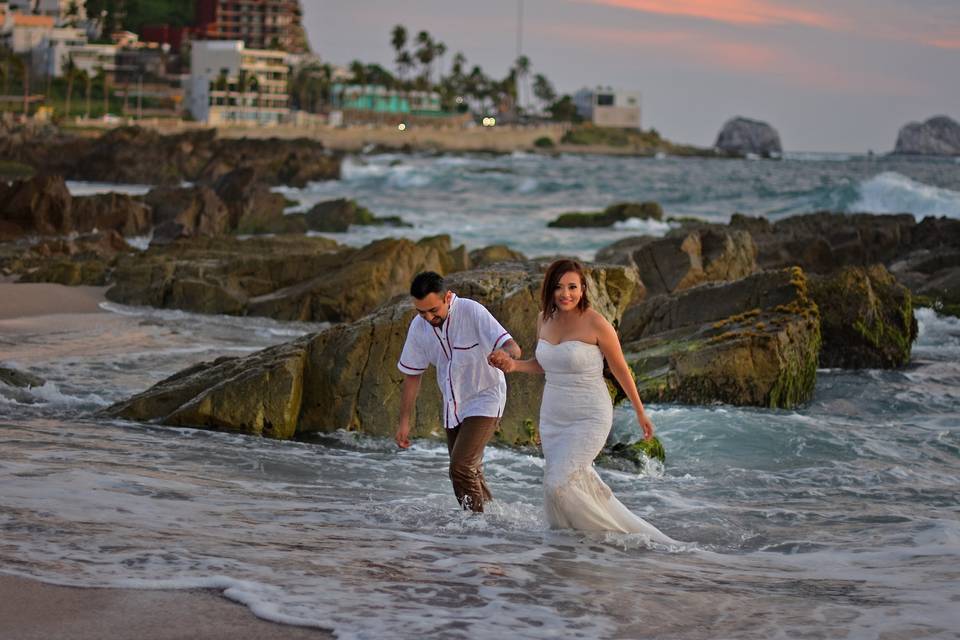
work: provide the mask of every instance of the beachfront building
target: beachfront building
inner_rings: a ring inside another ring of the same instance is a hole
[[[216,40],[212,41],[193,41],[191,49],[191,72],[189,82],[188,109],[194,119],[213,125],[228,124],[269,125],[277,124],[289,118],[288,93],[287,87],[289,72],[284,51],[250,49],[240,40]]]
[[[241,40],[249,49],[268,50],[281,50],[293,53],[301,53],[310,50],[302,24],[302,11],[299,0],[197,0],[196,8],[195,38],[206,40]]]
[[[85,0],[8,0],[7,4],[10,11],[25,14],[41,15],[54,18],[56,24],[60,25],[75,21],[86,20]]]
[[[389,114],[405,114],[422,115],[439,114],[441,110],[441,98],[438,92],[393,90],[380,85],[360,85],[335,83],[331,89],[331,107],[335,109],[362,111]]]
[[[48,37],[55,27],[55,19],[49,16],[26,14],[11,11],[7,13],[1,34],[3,43],[6,48],[18,54],[27,54],[37,47]]]
[[[593,89],[584,88],[573,95],[573,101],[580,116],[597,126],[623,128],[640,129],[641,123],[640,92],[634,91],[628,91],[599,86]]]
[[[34,50],[32,55],[35,74],[41,76],[62,77],[74,50],[83,48],[87,43],[87,36],[85,30],[78,28],[53,28]]]
[[[78,70],[84,71],[93,76],[106,72],[112,78],[116,72],[118,47],[114,45],[86,43],[82,45],[68,48],[67,52]],[[61,64],[65,62],[61,58]]]

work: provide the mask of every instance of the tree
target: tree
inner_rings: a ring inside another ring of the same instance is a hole
[[[551,105],[557,98],[556,92],[551,82],[542,74],[537,74],[534,76],[533,91],[534,95],[541,103],[541,109],[546,105]]]
[[[435,46],[435,52],[436,56],[439,60],[438,73],[438,84],[442,82],[443,78],[443,73],[444,69],[443,58],[447,51],[447,47],[445,43],[441,42],[437,42]]]
[[[350,63],[349,67],[352,77],[352,82],[355,84],[359,84],[363,85],[367,84],[367,77],[366,66],[358,60],[355,60]]]
[[[397,24],[391,32],[391,44],[395,51],[395,62],[397,66],[397,74],[402,80],[404,75],[405,69],[410,60],[409,53],[405,51],[407,40],[407,32],[405,27]]]
[[[78,74],[78,79],[83,80],[85,87],[85,120],[90,118],[91,105],[90,104],[91,98],[92,76],[87,70],[81,70]]]
[[[552,119],[557,121],[572,122],[577,122],[580,118],[577,113],[576,107],[569,95],[564,95],[548,107],[547,110],[551,115]]]
[[[436,54],[436,48],[433,40],[427,31],[423,30],[417,34],[416,42],[419,46],[414,55],[423,67],[421,74],[421,78],[426,82],[421,84],[429,85],[430,81],[432,63]]]

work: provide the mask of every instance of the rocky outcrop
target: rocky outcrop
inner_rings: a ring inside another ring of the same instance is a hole
[[[478,249],[469,252],[469,262],[473,268],[480,268],[502,262],[521,262],[527,259],[522,253],[515,251],[504,245],[492,245]]]
[[[912,122],[902,127],[898,134],[893,154],[960,156],[960,124],[945,115],[933,117],[922,123]]]
[[[45,381],[41,378],[28,372],[9,367],[0,366],[0,383],[6,384],[13,387],[22,388],[40,387],[44,385]]]
[[[228,172],[216,181],[214,188],[217,195],[227,208],[229,215],[229,228],[240,234],[272,233],[293,232],[285,222],[284,209],[287,201],[281,194],[272,192],[264,182],[258,179],[256,171],[248,166]]]
[[[275,437],[347,429],[383,436],[392,434],[399,411],[399,392],[402,374],[395,368],[414,310],[405,296],[356,321],[337,325],[319,333],[242,358],[226,358],[192,367],[109,409],[110,415],[194,427],[232,430]],[[493,268],[456,274],[448,278],[451,289],[485,304],[529,354],[533,348],[536,334],[537,297],[545,264],[528,263],[500,264]],[[498,439],[509,444],[530,444],[537,441],[537,424],[542,378],[518,376],[509,385],[508,402]],[[589,283],[596,308],[615,323],[632,296],[636,279],[630,268],[590,268]],[[422,385],[414,422],[413,435],[427,436],[440,430],[440,396],[430,373]]]
[[[50,176],[38,176],[22,181],[15,181],[9,185],[0,183],[0,239],[10,239],[25,235],[58,235],[72,232],[71,197],[62,178]]]
[[[206,185],[186,188],[174,187],[162,187],[151,190],[145,197],[145,202],[153,211],[154,230],[151,244],[160,245],[167,244],[182,238],[223,236],[231,230],[231,220],[230,211],[214,190]]]
[[[319,203],[309,210],[305,216],[306,226],[311,230],[326,232],[346,232],[351,225],[374,226],[408,227],[412,226],[396,216],[377,217],[367,209],[359,205],[355,201],[343,198]]]
[[[718,135],[714,147],[724,153],[736,156],[744,156],[751,154],[766,158],[779,157],[782,151],[779,135],[775,129],[767,123],[740,117],[736,117],[726,122]]]
[[[395,295],[405,292],[414,274],[427,269],[445,273],[450,260],[435,241],[417,243],[403,239],[383,239],[359,249],[344,247],[330,239],[298,236],[279,236],[271,238],[200,238],[151,248],[142,254],[131,254],[119,257],[114,272],[115,286],[107,291],[108,299],[121,303],[180,309],[204,313],[267,316],[283,320],[344,322],[359,318]]]
[[[318,141],[306,139],[218,139],[214,130],[193,131],[175,135],[162,135],[155,131],[133,127],[121,127],[107,132],[98,138],[65,135],[59,132],[20,132],[8,135],[0,134],[0,156],[31,167],[39,173],[62,175],[70,179],[169,186],[176,186],[185,181],[213,185],[223,176],[237,169],[246,167],[254,170],[259,180],[267,184],[303,187],[309,182],[340,178],[341,154],[330,152]]]
[[[676,294],[653,296],[626,311],[620,327],[625,353],[634,370],[643,399],[699,404],[715,402],[776,408],[797,406],[809,400],[813,393],[821,338],[817,306],[807,295],[806,278],[799,268],[758,273],[732,283],[708,283]]]
[[[59,236],[77,233],[90,233],[96,231],[116,231],[128,236],[145,234],[152,225],[150,209],[139,199],[126,195],[116,193],[76,197],[71,196],[63,177],[42,175],[20,181],[14,181],[8,185],[0,183],[0,240],[13,240],[26,236]]]
[[[912,344],[917,336],[917,323],[913,313],[910,291],[902,285],[880,264],[869,267],[846,267],[830,275],[811,277],[810,294],[820,310],[822,345],[820,356],[820,366],[854,369],[867,368],[894,368],[906,365],[910,359]]]
[[[679,291],[707,282],[737,280],[757,271],[756,248],[749,233],[741,231],[728,231],[705,229],[674,237],[670,237],[644,244],[632,254],[632,259],[638,270],[648,295],[654,295]]]
[[[660,220],[664,217],[662,207],[657,202],[643,202],[641,203],[623,203],[611,205],[601,212],[571,212],[562,214],[554,220],[548,223],[548,227],[565,228],[594,227],[608,227],[631,218]]]
[[[116,230],[65,239],[60,238],[43,241],[27,250],[13,256],[13,260],[0,258],[0,262],[9,266],[14,261],[17,268],[10,270],[20,274],[19,282],[44,282],[75,286],[80,285],[101,286],[107,284],[111,269],[116,256],[132,249]]]

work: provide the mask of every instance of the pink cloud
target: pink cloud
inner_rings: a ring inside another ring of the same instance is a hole
[[[960,38],[956,39],[950,39],[945,38],[941,39],[924,40],[924,44],[938,48],[947,49],[960,49]]]
[[[765,0],[586,0],[591,3],[617,7],[648,13],[696,18],[742,26],[760,26],[784,24],[794,24],[831,30],[840,28],[840,22],[836,17],[821,13],[784,7]]]

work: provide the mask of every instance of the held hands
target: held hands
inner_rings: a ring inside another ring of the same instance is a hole
[[[499,369],[505,373],[512,373],[516,368],[516,361],[509,355],[501,350],[494,350],[488,357],[488,363],[492,366]]]
[[[644,440],[648,440],[652,438],[654,433],[654,426],[652,422],[645,412],[639,412],[637,416],[639,424],[644,433]]]

